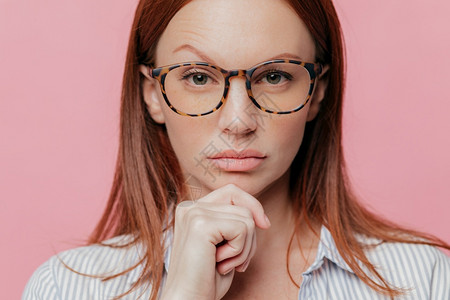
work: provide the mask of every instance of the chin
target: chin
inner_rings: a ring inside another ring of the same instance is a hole
[[[187,179],[185,181],[190,188],[196,191],[196,193],[199,198],[204,196],[217,189],[229,184],[233,184],[256,198],[257,198],[268,192],[285,189],[288,189],[289,175],[289,168],[286,170],[265,168],[248,172],[232,172],[214,169],[209,172],[193,166],[190,169],[195,172],[186,172],[184,173]],[[183,168],[185,170],[189,170],[189,168]]]
[[[215,181],[210,180],[203,182],[203,186],[207,189],[207,193],[224,186],[228,184],[233,184],[244,191],[257,198],[269,190],[274,188],[276,189],[278,185],[282,184],[283,180],[279,180],[285,177],[283,175],[277,176],[273,176],[271,179],[267,176],[261,177],[254,174],[249,173],[235,172],[225,172],[227,173],[222,173],[216,177]],[[264,175],[268,175],[267,173]]]

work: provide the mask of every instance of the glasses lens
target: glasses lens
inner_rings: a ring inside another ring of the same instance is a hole
[[[251,88],[254,98],[259,105],[264,108],[276,112],[291,111],[301,106],[306,102],[309,92],[311,79],[308,70],[300,65],[292,63],[270,63],[257,68],[252,75],[251,80]]]
[[[171,70],[167,75],[165,81],[165,87],[166,95],[170,103],[178,110],[188,114],[201,114],[209,111],[216,107],[222,98],[224,90],[224,79],[220,71],[208,66],[196,65],[190,65],[188,66],[182,66]]]

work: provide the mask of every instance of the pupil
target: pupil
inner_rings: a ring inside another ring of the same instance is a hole
[[[282,77],[278,74],[268,74],[267,78],[268,82],[272,84],[276,84],[280,82],[281,78]]]
[[[193,78],[194,83],[199,85],[203,85],[207,83],[206,82],[207,79],[205,75],[195,75]]]

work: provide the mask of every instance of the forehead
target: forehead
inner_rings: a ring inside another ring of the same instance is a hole
[[[192,46],[208,56],[213,61],[207,61],[228,69],[239,68],[248,68],[262,61],[276,57],[283,53],[290,53],[306,61],[315,61],[315,47],[313,39],[303,22],[293,9],[285,1],[279,0],[193,0],[177,12],[160,38],[156,50],[156,64],[160,66],[187,61],[203,60],[188,47],[179,47],[183,45]]]

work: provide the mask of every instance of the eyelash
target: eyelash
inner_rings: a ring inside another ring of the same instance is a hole
[[[290,74],[277,69],[271,69],[269,70],[265,70],[263,73],[259,74],[257,78],[259,78],[254,82],[258,82],[265,78],[268,75],[272,74],[276,74],[282,76],[285,80],[292,81],[294,77]],[[196,75],[199,74],[204,75],[208,77],[208,79],[215,81],[213,77],[208,74],[205,70],[199,69],[191,69],[184,72],[184,73],[180,75],[180,80],[185,80],[189,79],[192,75]]]
[[[186,71],[180,76],[181,81],[182,80],[186,80],[193,75],[195,75],[199,74],[207,76],[209,79],[214,80],[213,77],[208,74],[203,70],[195,69],[191,69]]]
[[[291,74],[284,72],[280,70],[274,69],[270,69],[272,70],[267,70],[260,74],[258,76],[259,79],[256,81],[260,81],[260,80],[268,75],[273,74],[275,74],[283,76],[286,80],[290,81],[294,78],[293,77]]]

